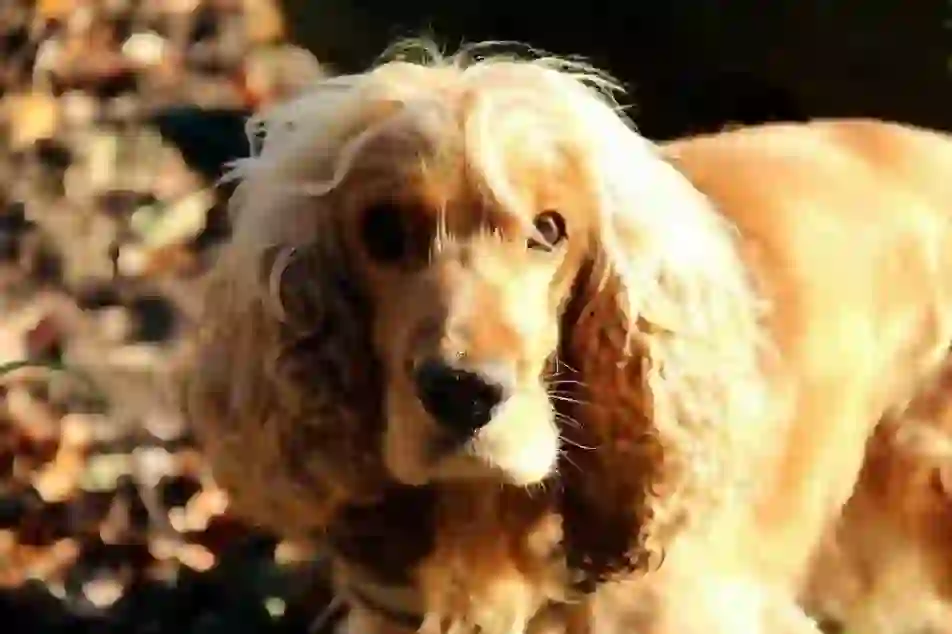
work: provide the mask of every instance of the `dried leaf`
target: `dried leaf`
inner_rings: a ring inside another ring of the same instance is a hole
[[[122,584],[115,579],[102,577],[87,581],[83,585],[83,595],[95,606],[101,609],[106,608],[112,605],[121,598],[124,589]]]
[[[14,151],[21,151],[29,148],[39,141],[54,138],[60,122],[60,112],[58,100],[52,95],[40,92],[31,92],[6,96],[5,114],[11,131],[10,146]]]
[[[195,544],[183,544],[176,550],[176,558],[184,565],[194,570],[201,571],[207,571],[215,565],[215,555],[203,546]]]
[[[64,502],[79,491],[85,467],[85,454],[74,447],[64,446],[57,454],[53,461],[37,473],[32,479],[32,485],[46,503]]]

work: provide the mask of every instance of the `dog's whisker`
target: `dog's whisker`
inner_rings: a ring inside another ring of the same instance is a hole
[[[584,401],[574,398],[557,394],[550,393],[549,396],[552,399],[557,401],[580,405],[585,405],[589,404]]]
[[[560,401],[582,405],[587,405],[588,403],[581,400],[576,397],[570,393],[566,392],[551,392],[547,394],[551,399]]]
[[[573,461],[569,453],[563,450],[564,451],[560,451],[560,458],[580,472],[583,472],[583,470],[577,463]]]
[[[582,429],[582,425],[578,421],[574,419],[561,414],[557,414],[555,418],[556,422],[575,429]]]
[[[581,381],[572,379],[560,379],[548,378],[546,382],[550,385],[553,386],[569,385],[576,386],[585,386],[585,383]]]
[[[555,417],[556,421],[561,422],[568,423],[574,426],[580,426],[579,422],[574,418],[566,414],[560,412],[556,412]]]
[[[562,366],[572,372],[577,374],[578,370],[570,365],[566,362],[558,355],[556,355],[555,358],[556,367]]]
[[[571,439],[564,435],[561,435],[559,439],[567,444],[583,450],[589,451],[593,451],[597,448],[595,447],[584,445],[578,442]]]

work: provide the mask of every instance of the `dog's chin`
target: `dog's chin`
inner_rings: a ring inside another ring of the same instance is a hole
[[[469,481],[486,480],[518,486],[529,486],[541,483],[554,472],[558,447],[521,448],[516,451],[495,452],[485,447],[477,440],[468,445],[463,452],[449,455],[436,463],[433,470],[432,480],[441,481]]]
[[[433,482],[474,481],[488,481],[526,487],[541,483],[554,473],[559,455],[559,434],[548,398],[538,399],[512,397],[501,406],[493,419],[470,439],[462,443],[450,444],[423,412],[416,412],[412,418],[395,418],[392,411],[386,434],[384,455],[387,467],[396,480],[407,485],[418,486]]]

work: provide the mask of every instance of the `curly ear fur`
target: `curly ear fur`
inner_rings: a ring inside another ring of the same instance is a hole
[[[215,477],[232,496],[237,511],[282,533],[306,533],[325,529],[345,503],[375,500],[386,483],[379,447],[382,422],[378,370],[371,347],[368,306],[349,280],[347,255],[338,246],[333,216],[305,213],[299,192],[288,192],[289,166],[252,159],[241,168],[243,179],[231,200],[235,221],[234,235],[209,275],[203,318],[196,339],[194,366],[186,386],[186,408],[197,435],[209,455]],[[314,241],[301,244],[301,235]]]
[[[728,225],[702,194],[653,147],[599,100],[589,99],[579,120],[589,124],[591,172],[600,192],[601,222],[589,263],[576,282],[575,294],[563,317],[561,358],[577,380],[577,401],[560,409],[574,424],[564,426],[566,444],[560,472],[564,485],[564,526],[569,565],[582,573],[582,589],[618,574],[643,569],[660,559],[673,534],[712,515],[733,496],[742,495],[751,474],[741,470],[751,463],[733,464],[730,457],[751,449],[737,445],[753,435],[740,430],[759,421],[766,399],[761,305]]]

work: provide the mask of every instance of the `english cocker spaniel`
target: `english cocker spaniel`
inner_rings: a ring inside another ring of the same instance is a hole
[[[254,120],[254,155],[235,164],[234,234],[209,277],[206,312],[186,388],[188,412],[236,509],[281,533],[311,537],[331,553],[337,590],[352,607],[345,628],[352,634],[407,631],[498,634],[565,632],[689,634],[807,633],[817,628],[808,610],[864,625],[863,634],[947,627],[952,577],[951,513],[938,476],[949,462],[931,439],[949,439],[941,388],[952,340],[952,138],[933,131],[868,119],[763,125],[657,145],[638,135],[612,99],[619,86],[585,64],[539,56],[519,58],[474,45],[447,59],[436,54],[419,63],[393,59],[361,74],[334,77]],[[922,601],[879,619],[873,598],[890,599],[889,578]],[[867,563],[894,552],[915,575]]]

